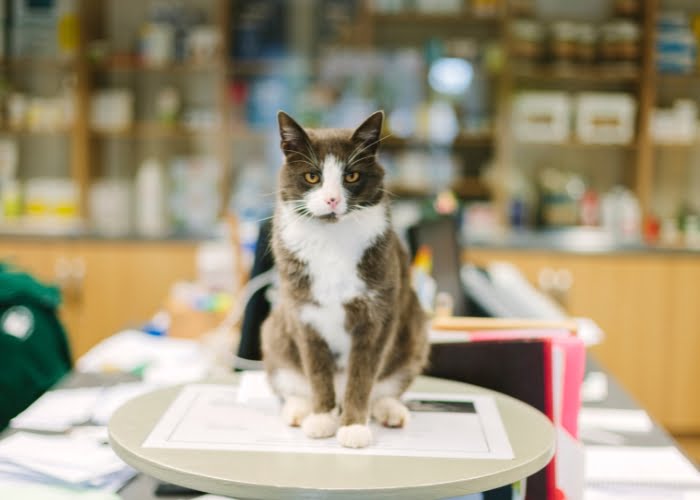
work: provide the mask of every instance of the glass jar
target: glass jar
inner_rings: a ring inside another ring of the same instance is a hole
[[[640,29],[638,24],[632,21],[622,20],[617,22],[617,54],[619,60],[627,62],[634,62],[638,60],[640,53]]]
[[[577,61],[588,64],[593,63],[596,59],[597,54],[596,45],[598,37],[598,32],[593,24],[583,23],[578,26],[576,49],[576,57]]]
[[[512,54],[516,57],[529,60],[537,60],[542,57],[544,50],[544,39],[545,33],[542,25],[535,21],[527,19],[519,19],[511,23],[512,48],[511,49]]]
[[[559,21],[551,24],[551,52],[556,62],[569,62],[575,59],[577,49],[578,25],[569,21]]]

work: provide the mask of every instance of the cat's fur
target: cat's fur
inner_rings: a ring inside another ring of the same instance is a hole
[[[264,362],[271,385],[284,402],[283,417],[289,425],[301,426],[307,436],[321,438],[335,435],[345,447],[365,447],[372,441],[367,425],[370,414],[385,426],[400,427],[408,422],[409,412],[398,399],[426,364],[428,348],[424,314],[410,285],[408,258],[390,224],[389,206],[383,185],[384,172],[376,158],[383,118],[383,112],[374,113],[355,131],[334,129],[304,130],[289,116],[280,111],[279,120],[282,148],[286,160],[280,172],[280,188],[273,224],[273,252],[281,280],[278,303],[262,327]],[[309,172],[318,176],[316,185],[304,178]],[[348,182],[354,171],[360,174],[356,182]]]

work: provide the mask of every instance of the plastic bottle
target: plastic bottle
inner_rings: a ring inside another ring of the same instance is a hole
[[[136,229],[140,235],[151,238],[163,237],[167,234],[168,228],[165,210],[165,179],[162,165],[157,159],[149,158],[143,162],[137,174],[135,190],[136,200]]]

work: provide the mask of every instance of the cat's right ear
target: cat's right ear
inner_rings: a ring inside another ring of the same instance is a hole
[[[281,142],[281,148],[285,156],[295,153],[300,153],[304,154],[309,148],[310,142],[308,136],[301,126],[296,121],[283,111],[278,111],[278,120]]]

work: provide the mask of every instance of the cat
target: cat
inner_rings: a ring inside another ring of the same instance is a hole
[[[428,347],[425,317],[410,283],[408,257],[390,223],[389,201],[384,186],[384,171],[377,159],[384,114],[378,111],[365,120],[356,130],[336,129],[304,129],[285,112],[278,113],[281,146],[285,160],[279,175],[279,189],[273,221],[272,251],[280,277],[279,299],[261,329],[264,364],[270,385],[283,402],[282,417],[287,424],[301,427],[306,436],[314,438],[336,437],[342,446],[360,449],[371,444],[372,436],[368,423],[370,414],[378,422],[389,427],[403,427],[411,416],[399,398],[427,363]]]

